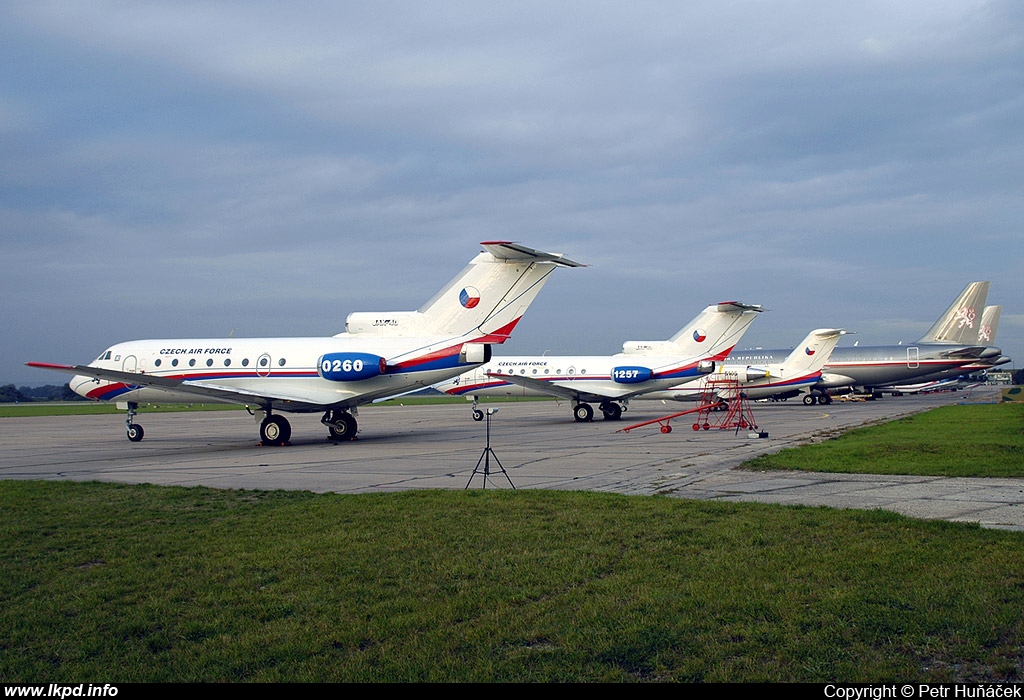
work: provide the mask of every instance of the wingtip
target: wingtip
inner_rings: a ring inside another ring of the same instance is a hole
[[[74,366],[62,364],[37,362],[30,361],[25,363],[27,366],[41,369],[62,370],[70,370],[74,369]]]

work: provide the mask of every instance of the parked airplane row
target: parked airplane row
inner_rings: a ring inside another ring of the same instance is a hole
[[[811,396],[828,403],[828,390],[852,388],[878,397],[882,390],[933,375],[952,376],[962,374],[967,367],[980,368],[989,367],[1009,361],[998,348],[991,346],[992,334],[984,328],[979,310],[985,308],[990,282],[969,283],[927,332],[915,343],[880,346],[855,346],[835,349],[824,367],[821,379],[811,390]],[[737,362],[768,361],[781,356],[789,350],[756,350],[734,352],[729,359]]]
[[[1008,361],[997,348],[986,345],[994,337],[990,326],[976,324],[976,309],[984,307],[990,282],[970,283],[921,339],[910,345],[837,348],[843,329],[815,329],[795,349],[739,351],[733,349],[761,307],[733,303],[710,307],[668,341],[626,341],[621,353],[606,357],[561,357],[543,356],[498,358],[435,386],[449,395],[462,395],[474,399],[474,419],[482,419],[475,402],[483,396],[554,396],[570,400],[576,421],[590,421],[593,416],[592,402],[597,402],[606,419],[619,419],[628,401],[638,399],[729,401],[742,391],[749,399],[803,395],[805,404],[832,403],[830,390],[847,387],[872,393],[928,375],[955,373]],[[675,367],[688,367],[685,373],[672,373]],[[696,329],[711,328],[710,334]]]
[[[577,422],[592,420],[595,402],[606,419],[617,420],[631,399],[694,400],[711,395],[724,402],[742,392],[749,398],[805,394],[804,403],[831,402],[829,390],[846,385],[866,389],[897,386],[926,375],[989,366],[1009,360],[989,344],[999,315],[997,306],[983,344],[975,325],[975,310],[985,305],[989,282],[970,283],[924,337],[913,345],[837,349],[843,329],[814,329],[795,349],[737,352],[736,345],[763,307],[734,301],[710,305],[672,338],[662,341],[630,341],[614,356],[542,356],[491,358],[491,346],[506,341],[555,268],[582,266],[559,253],[548,253],[505,241],[489,241],[467,267],[419,310],[410,312],[353,312],[347,318],[345,331],[328,338],[186,339],[130,341],[113,345],[87,366],[29,362],[30,366],[72,374],[69,386],[79,395],[98,401],[115,401],[127,410],[127,439],[139,442],[145,433],[134,420],[140,402],[211,401],[252,406],[264,445],[282,445],[290,439],[291,425],[281,413],[323,412],[322,421],[333,439],[351,439],[357,432],[356,412],[360,405],[433,386],[449,394],[473,398],[475,419],[484,417],[476,407],[478,397],[498,395],[544,395],[569,399]]]

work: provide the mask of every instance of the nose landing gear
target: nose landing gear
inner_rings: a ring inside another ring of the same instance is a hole
[[[132,442],[138,442],[142,440],[144,436],[144,431],[142,426],[134,423],[133,420],[138,408],[138,403],[130,402],[128,408],[126,419],[126,430],[127,438]]]

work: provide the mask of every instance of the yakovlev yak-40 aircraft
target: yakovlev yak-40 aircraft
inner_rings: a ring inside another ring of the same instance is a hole
[[[141,441],[144,429],[132,421],[140,402],[203,400],[256,406],[261,439],[264,445],[282,445],[290,439],[290,423],[275,411],[299,413],[324,412],[322,420],[334,439],[351,439],[358,429],[353,409],[360,405],[430,385],[490,360],[490,345],[504,343],[556,266],[581,267],[560,254],[546,253],[505,241],[482,242],[484,250],[471,261],[469,266],[416,312],[355,312],[347,316],[346,331],[332,337],[169,340],[143,340],[115,344],[88,365],[64,365],[29,362],[30,366],[73,374],[69,387],[86,398],[128,404],[127,433],[129,441]]]
[[[925,335],[916,342],[905,345],[837,347],[823,369],[822,379],[811,390],[818,403],[832,403],[827,389],[846,387],[863,390],[876,397],[881,395],[879,387],[901,384],[933,373],[956,369],[980,360],[998,357],[1001,353],[998,348],[985,347],[977,342],[977,324],[986,301],[990,282],[970,282]],[[756,364],[781,361],[791,350],[752,350],[734,351],[730,357],[731,362]]]
[[[666,390],[649,392],[635,397],[641,399],[688,401],[704,400],[728,402],[738,397],[739,393],[752,400],[774,397],[786,397],[799,395],[819,381],[822,375],[822,368],[828,360],[844,331],[840,329],[817,329],[810,332],[782,363],[757,366],[741,364],[732,364],[732,358],[727,358],[714,373],[703,376],[697,381]],[[810,404],[817,401],[810,393],[805,393],[804,402]]]
[[[689,324],[667,341],[627,341],[623,353],[612,356],[540,356],[495,358],[490,363],[434,386],[439,390],[452,395],[463,395],[474,399],[473,419],[480,420],[484,415],[474,405],[479,396],[552,396],[572,400],[575,421],[580,422],[592,421],[594,411],[590,402],[597,402],[606,420],[618,420],[621,416],[624,401],[645,392],[671,387],[714,371],[715,363],[725,358],[763,308],[737,302],[725,302],[709,306]]]

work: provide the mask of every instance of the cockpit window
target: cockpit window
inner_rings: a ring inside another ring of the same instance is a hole
[[[111,350],[107,350],[98,357],[97,360],[98,361],[110,360],[112,354]]]

